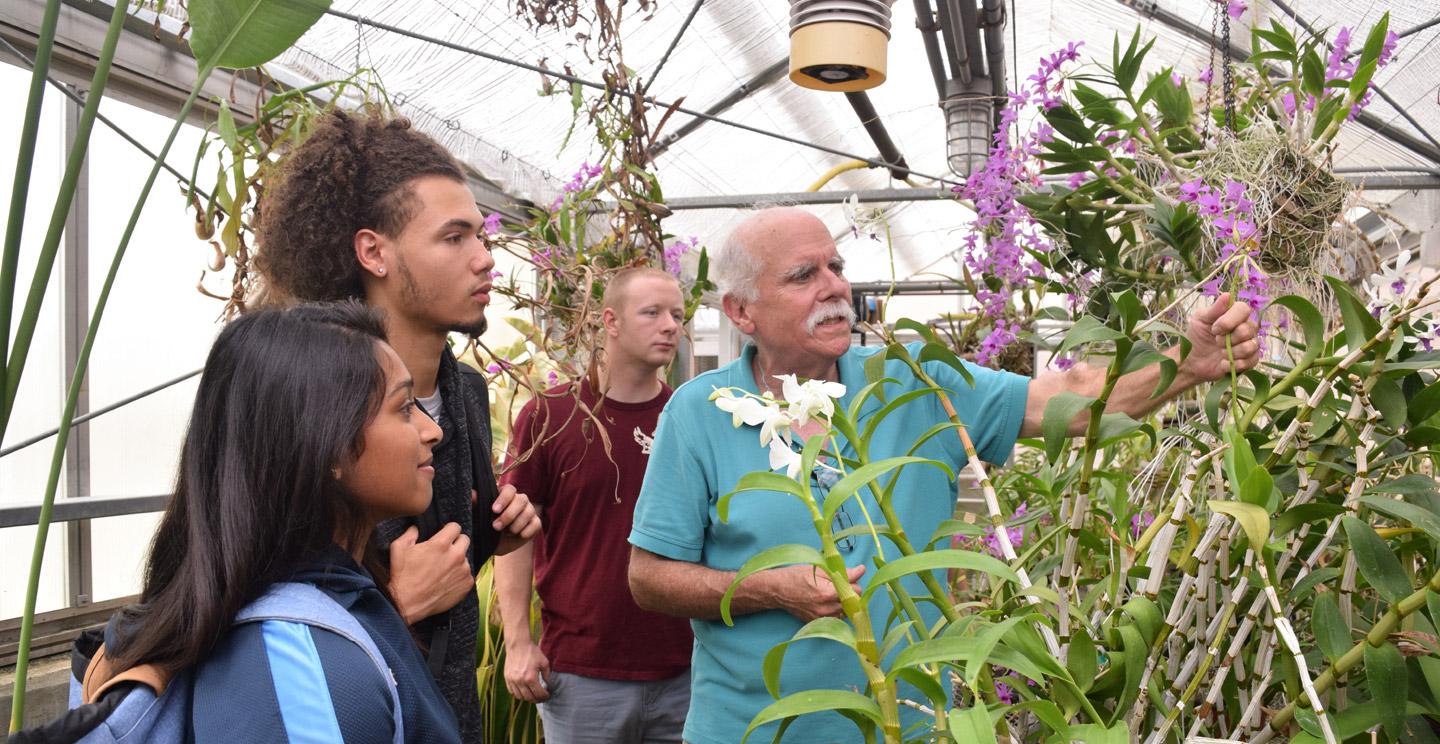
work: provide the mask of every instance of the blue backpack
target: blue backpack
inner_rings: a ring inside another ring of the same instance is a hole
[[[9,744],[45,744],[65,742],[80,744],[118,744],[131,742],[184,743],[189,726],[192,697],[192,670],[186,669],[169,680],[149,665],[112,678],[89,693],[95,701],[85,703],[85,684],[98,665],[93,657],[83,679],[71,674],[68,712],[64,717],[38,728],[13,733]],[[278,583],[238,613],[232,625],[275,620],[301,623],[327,630],[360,646],[381,671],[391,695],[394,718],[394,744],[402,744],[404,735],[401,705],[395,678],[372,638],[352,615],[321,590],[307,583]],[[77,640],[75,652],[83,657],[92,656],[95,644],[92,640],[90,654],[82,647],[83,640]]]

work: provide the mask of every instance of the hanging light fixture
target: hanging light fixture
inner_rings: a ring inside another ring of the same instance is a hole
[[[969,86],[954,80],[946,81],[946,96],[942,104],[946,121],[947,159],[950,172],[964,179],[983,167],[989,153],[994,127],[994,115],[993,100],[989,92],[989,78],[975,78]]]
[[[892,0],[790,0],[790,22],[791,48],[789,74],[791,81],[802,87],[823,91],[855,92],[877,87],[886,80],[886,49],[890,34]]]

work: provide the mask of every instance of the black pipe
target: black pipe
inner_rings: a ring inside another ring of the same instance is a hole
[[[890,171],[893,178],[904,181],[910,174],[907,163],[886,130],[867,94],[863,92],[848,92],[844,94],[855,111],[879,152],[881,160],[891,165]]]
[[[929,4],[929,0],[914,0],[916,19],[916,27],[920,32],[926,50],[926,54],[937,91],[937,96],[942,102],[945,97],[945,81],[947,77],[937,34],[939,29]]]
[[[710,107],[704,111],[708,116],[717,116],[754,93],[778,80],[788,71],[789,61],[788,56],[779,60],[763,70]],[[707,119],[695,118],[681,126],[672,133],[661,138],[650,150],[650,156],[652,160],[657,157],[678,141],[705,123]]]
[[[963,37],[957,38],[955,31],[957,27],[951,20],[951,4],[954,0],[937,0],[938,21],[944,42],[944,47],[949,63],[950,74],[969,83],[969,75],[968,66],[962,62],[960,49],[963,45]],[[942,100],[944,95],[942,90]]]
[[[998,125],[1001,110],[1005,104],[1008,92],[1006,68],[1004,57],[1005,46],[1003,35],[1005,19],[1004,0],[983,0],[983,29],[988,72],[991,82],[992,95],[995,99],[995,120]]]
[[[966,55],[968,59],[972,78],[979,78],[985,76],[984,61],[981,57],[981,38],[978,13],[974,0],[957,0],[960,16],[958,21],[961,25],[957,30],[963,34]]]

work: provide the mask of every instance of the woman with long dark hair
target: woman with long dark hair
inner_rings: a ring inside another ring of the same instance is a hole
[[[386,341],[380,317],[357,302],[344,302],[259,311],[234,321],[220,333],[207,359],[182,451],[175,492],[153,540],[140,603],[111,621],[100,656],[86,673],[87,703],[98,704],[97,684],[118,671],[149,668],[159,675],[156,691],[188,685],[183,741],[298,741],[393,742],[399,729],[407,742],[458,742],[457,724],[376,574],[380,565],[370,540],[376,521],[423,512],[431,498],[431,449],[440,439],[440,428],[415,406],[410,375]],[[312,585],[356,620],[364,632],[349,634],[286,618],[289,609],[273,603],[276,586]],[[260,622],[244,622],[255,606],[269,601],[283,611]],[[373,647],[355,640],[367,634]]]

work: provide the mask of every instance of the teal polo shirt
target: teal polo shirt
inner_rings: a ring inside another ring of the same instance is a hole
[[[746,473],[770,470],[768,450],[759,444],[759,426],[732,426],[732,417],[708,399],[714,388],[730,387],[757,392],[752,372],[753,344],[733,363],[701,375],[677,389],[661,415],[635,515],[629,543],[656,555],[734,572],[757,553],[776,545],[796,543],[820,547],[808,510],[791,496],[775,492],[745,492],[730,499],[728,521],[719,520],[717,503]],[[762,682],[762,660],[771,648],[790,639],[804,624],[783,609],[736,616],[733,628],[720,621],[693,620],[692,699],[683,737],[692,744],[737,744],[754,715],[774,701]],[[1003,465],[1013,447],[1023,421],[1029,378],[969,365],[976,386],[972,388],[951,368],[936,361],[923,365],[929,375],[947,390],[983,461]],[[807,638],[788,647],[781,676],[781,695],[820,687],[864,691],[865,679],[853,651],[833,641]],[[910,542],[922,548],[942,522],[953,516],[957,486],[937,468],[916,464],[905,468],[892,498]],[[922,432],[948,419],[937,396],[930,395],[911,402],[879,424],[868,446],[871,461],[905,454]],[[847,742],[860,738],[854,724],[837,713],[805,715],[788,729],[784,742]],[[866,383],[864,364],[880,347],[851,347],[838,361],[839,376],[847,391],[836,407],[847,408]],[[842,553],[848,566],[867,565],[862,587],[874,573],[877,550],[889,561],[900,555],[888,538],[860,535]],[[967,460],[958,436],[948,432],[927,441],[916,454],[948,463],[957,474]],[[886,400],[923,386],[900,361],[888,361],[884,373],[900,383],[886,385]],[[893,619],[888,592],[876,592],[869,608],[879,639]],[[841,525],[864,524],[864,512],[852,498],[837,517]],[[884,405],[872,397],[861,412],[859,428]],[[753,741],[770,741],[775,730],[772,724],[752,734]],[[862,489],[870,517],[884,520],[866,489]],[[912,595],[928,596],[918,578],[910,576]],[[920,603],[932,624],[940,615],[929,603]],[[816,479],[809,478],[817,500],[823,498]],[[848,443],[841,443],[848,457],[854,454]],[[921,700],[919,693],[912,690],[908,699]]]

